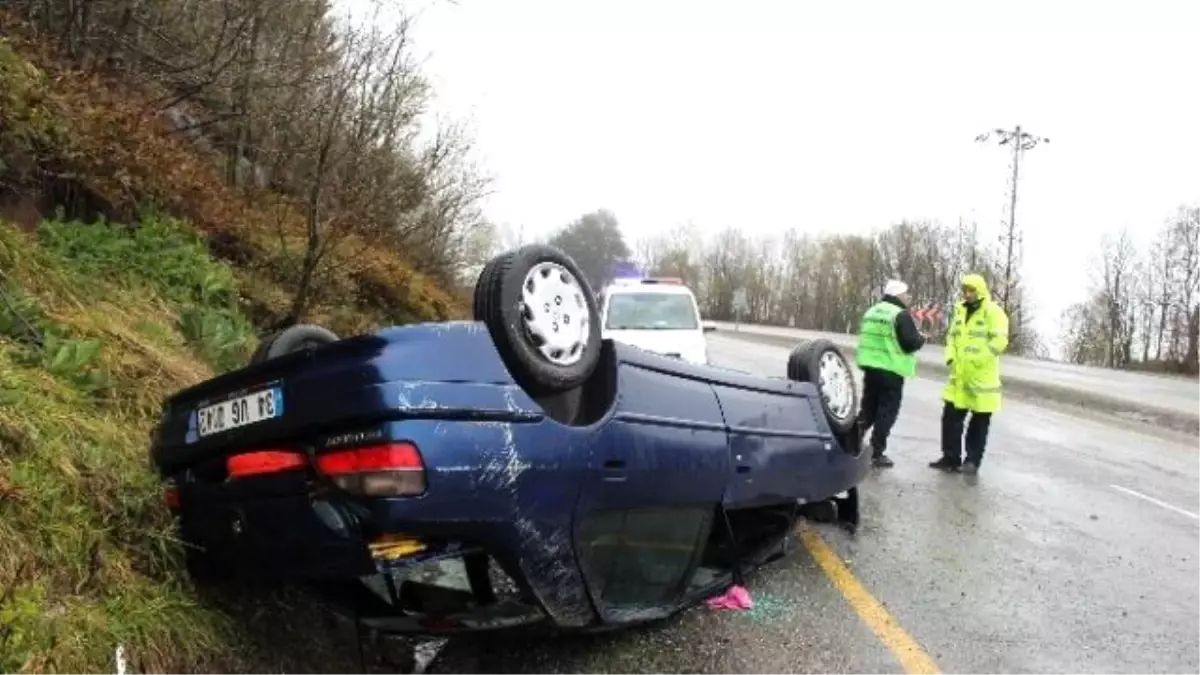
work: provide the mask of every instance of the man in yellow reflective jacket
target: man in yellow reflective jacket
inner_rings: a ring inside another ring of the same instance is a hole
[[[943,391],[944,406],[942,418],[942,457],[929,465],[937,469],[975,474],[984,456],[991,416],[1001,409],[1000,355],[1007,349],[1009,341],[1009,320],[1002,307],[990,298],[986,281],[979,274],[967,274],[962,281],[962,302],[956,304],[946,338],[945,359],[950,372],[948,381]],[[970,420],[967,426],[965,442],[966,462],[961,461],[964,448],[963,425],[969,414]]]

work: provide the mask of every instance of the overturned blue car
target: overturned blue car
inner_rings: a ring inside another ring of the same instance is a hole
[[[716,593],[788,551],[797,518],[819,512],[852,528],[858,523],[857,486],[870,463],[857,431],[855,385],[847,359],[828,341],[804,342],[791,353],[785,380],[690,364],[601,338],[595,297],[574,261],[553,247],[531,245],[498,256],[483,269],[475,289],[474,321],[402,326],[344,340],[317,326],[294,326],[263,342],[247,366],[183,390],[167,401],[150,449],[197,582],[217,577],[262,577],[292,580],[320,591],[369,627],[383,632],[427,634],[502,629],[594,631],[663,618]]]

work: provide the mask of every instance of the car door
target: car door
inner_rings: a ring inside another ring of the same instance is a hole
[[[812,385],[784,382],[744,387],[730,377],[729,382],[713,386],[727,422],[731,470],[723,502],[727,509],[743,509],[778,504],[790,504],[812,491],[813,464],[827,462],[833,438],[826,427],[818,424],[812,399],[787,390]]]
[[[696,571],[724,491],[729,467],[728,443],[719,404],[709,384],[622,361],[617,370],[618,397],[611,418],[598,427],[576,514],[576,548],[590,594],[604,620],[628,618],[633,611],[646,618],[670,610],[705,574]]]

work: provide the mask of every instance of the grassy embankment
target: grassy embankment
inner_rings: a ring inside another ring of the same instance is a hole
[[[182,573],[181,553],[147,458],[147,439],[164,395],[242,362],[256,345],[255,328],[281,317],[288,303],[277,240],[297,233],[300,221],[284,202],[267,194],[239,195],[223,186],[215,163],[147,121],[138,92],[113,81],[74,71],[32,41],[22,41],[0,15],[0,112],[0,207],[20,214],[63,194],[129,223],[41,221],[37,226],[0,221],[0,550],[0,672],[112,672],[116,646],[123,645],[132,671],[342,671],[356,666],[319,607],[296,595],[274,590],[252,598],[201,598]],[[424,280],[392,252],[371,251],[344,265],[340,275],[329,279],[309,317],[345,334],[386,323],[443,318],[459,311],[453,298]]]

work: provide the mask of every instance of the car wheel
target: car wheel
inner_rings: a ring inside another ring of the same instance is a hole
[[[300,324],[290,327],[262,341],[250,358],[249,364],[255,364],[270,360],[292,352],[318,347],[338,341],[338,336],[328,329],[315,325]]]
[[[788,360],[787,375],[790,380],[813,383],[820,393],[823,411],[831,427],[838,433],[846,433],[853,429],[858,415],[858,400],[857,389],[850,363],[838,348],[828,340],[818,339],[800,344],[792,350]]]
[[[590,377],[597,365],[601,350],[601,334],[595,297],[583,273],[573,260],[557,248],[539,244],[530,244],[497,257],[482,272],[476,289],[475,318],[485,324],[501,358],[515,381],[533,396],[561,393],[580,386]]]
[[[267,351],[270,347],[274,339],[279,334],[277,333],[266,337],[261,340],[249,360],[248,364],[255,364],[260,363],[266,360]]]
[[[493,281],[497,276],[496,270],[501,262],[512,254],[506,253],[494,257],[485,264],[478,277],[475,286],[473,300],[473,315],[476,320],[483,321],[489,295],[494,292]]]

